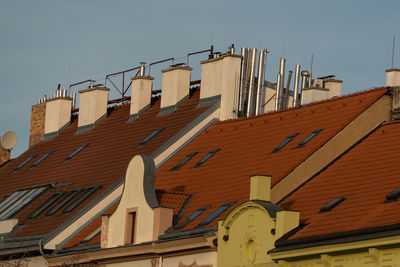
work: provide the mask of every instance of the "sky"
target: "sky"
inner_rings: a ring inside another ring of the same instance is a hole
[[[295,64],[300,64],[302,69],[310,69],[311,55],[313,55],[313,78],[332,74],[343,81],[341,94],[345,94],[385,85],[385,70],[391,67],[393,36],[396,36],[394,67],[400,67],[400,29],[398,22],[398,14],[400,10],[400,0],[337,0],[333,1],[317,0],[241,1],[235,0],[203,1],[185,0],[152,1],[60,0],[0,0],[0,135],[7,130],[13,130],[18,135],[18,142],[12,153],[12,158],[28,150],[31,106],[45,95],[52,96],[58,84],[67,89],[71,83],[92,79],[102,84],[107,74],[138,66],[140,61],[152,62],[172,57],[176,58],[175,63],[185,62],[187,53],[208,49],[212,43],[217,51],[226,52],[229,45],[234,43],[238,54],[241,47],[268,48],[266,75],[268,81],[275,82],[280,57],[286,57],[288,70],[293,70]],[[200,61],[206,59],[206,54],[191,57],[189,66],[193,67],[192,80],[200,78]],[[153,66],[151,75],[155,77],[154,88],[161,88],[161,70],[168,67],[169,62]],[[110,86],[110,99],[119,97],[118,92]]]

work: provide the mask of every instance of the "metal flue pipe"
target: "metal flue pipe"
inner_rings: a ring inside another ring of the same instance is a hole
[[[301,72],[302,80],[301,89],[303,92],[303,89],[308,87],[308,79],[310,75],[308,71],[305,70]]]
[[[279,102],[280,104],[279,98],[281,87],[281,75],[279,72],[277,76],[276,91],[275,107],[275,111],[279,110]]]
[[[265,87],[264,85],[265,77],[266,59],[268,51],[265,49],[261,51],[260,51],[259,55],[258,72],[257,91],[256,106],[255,115],[261,114],[264,113],[263,110],[263,106],[265,99]]]
[[[247,116],[251,116],[254,115],[255,111],[256,90],[255,87],[254,80],[255,82],[255,69],[257,54],[257,50],[258,49],[254,48],[251,51],[251,60],[250,69],[249,84],[249,88],[247,104]]]
[[[244,46],[241,50],[242,61],[241,62],[241,72],[240,81],[239,94],[238,109],[238,113],[242,116],[244,115],[245,105],[245,92],[246,82],[247,68],[248,52],[247,48],[244,48]]]
[[[277,84],[277,94],[278,106],[276,110],[280,110],[282,108],[283,104],[283,94],[284,82],[285,64],[286,60],[283,58],[281,58],[280,61],[280,65],[279,72],[280,76],[279,87],[278,86],[278,81]]]
[[[145,64],[147,63],[143,62],[140,62],[141,66],[140,67],[140,75],[141,77],[145,76]]]
[[[287,84],[285,92],[284,99],[283,103],[282,108],[287,108],[288,106],[289,100],[289,96],[291,79],[293,71],[289,71],[288,73]]]
[[[295,67],[294,85],[293,103],[293,107],[297,107],[300,103],[299,102],[299,87],[300,69],[300,65],[297,64]]]

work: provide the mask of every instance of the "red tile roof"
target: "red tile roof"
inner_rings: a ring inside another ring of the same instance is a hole
[[[273,176],[272,185],[274,185],[348,124],[373,103],[388,91],[384,87],[316,103],[303,107],[265,114],[257,117],[227,121],[214,124],[161,167],[157,172],[156,179],[156,187],[167,190],[171,190],[179,186],[183,188],[185,193],[195,194],[184,214],[183,219],[199,208],[211,205],[211,207],[186,227],[182,230],[188,230],[195,227],[221,205],[230,201],[237,201],[235,205],[223,213],[219,218],[212,221],[208,226],[216,226],[218,220],[223,218],[237,205],[249,199],[249,176],[255,174],[265,174]],[[295,138],[277,153],[271,153],[285,138],[294,133],[300,133]],[[320,133],[302,148],[295,147],[312,132],[318,129],[324,129]],[[189,154],[194,152],[199,153],[177,171],[169,171]],[[222,149],[200,167],[194,167],[197,162],[211,151],[216,149]]]
[[[36,145],[0,169],[0,195],[10,195],[18,189],[33,186],[50,183],[57,183],[57,187],[47,192],[35,201],[17,216],[22,226],[13,236],[29,236],[50,233],[90,201],[125,175],[127,166],[131,158],[137,154],[150,154],[171,138],[181,129],[207,109],[210,106],[198,107],[199,97],[199,89],[192,96],[179,107],[177,111],[168,115],[158,116],[160,101],[156,101],[154,105],[133,122],[128,122],[130,104],[109,108],[109,115],[88,132],[76,134],[77,126],[77,118],[58,136],[50,140],[44,141]],[[32,220],[27,219],[28,215],[44,202],[51,193],[64,189],[68,190],[78,187],[86,187],[95,184],[100,184],[104,186],[70,213],[62,215],[60,211],[52,216],[44,216],[44,213]],[[141,141],[159,127],[165,127],[162,131],[142,147],[137,147]],[[52,149],[54,153],[33,169],[29,169],[34,161]],[[17,172],[13,173],[14,168],[33,154],[39,154],[36,158]],[[63,160],[84,143],[90,144],[69,161],[62,164]]]
[[[400,201],[385,203],[387,194],[400,187],[400,167],[397,155],[400,150],[400,122],[391,122],[383,125],[324,171],[315,177],[279,204],[287,209],[300,211],[301,219],[307,225],[289,238],[296,239],[315,236],[320,236],[357,230],[391,225],[400,223],[400,214],[398,210],[400,206]],[[345,200],[329,212],[319,213],[320,208],[335,197],[344,197]]]

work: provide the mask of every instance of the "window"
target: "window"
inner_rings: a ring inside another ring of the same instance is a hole
[[[93,185],[89,187],[85,190],[82,190],[78,197],[75,198],[74,201],[69,204],[62,212],[63,213],[67,213],[72,211],[96,191],[102,187],[101,185]]]
[[[46,216],[50,216],[54,214],[65,205],[74,198],[80,193],[82,189],[80,188],[74,188],[69,192],[63,195],[63,197],[58,200],[55,204],[46,214]]]
[[[37,217],[38,216],[49,207],[58,200],[61,196],[65,194],[65,191],[61,191],[53,193],[41,206],[40,206],[28,216],[28,219],[32,219]]]
[[[216,218],[220,215],[235,203],[236,202],[230,202],[222,205],[210,215],[205,219],[201,222],[200,221],[199,225],[206,225],[210,223]]]
[[[176,226],[175,228],[178,229],[184,228],[186,226],[195,219],[199,216],[209,208],[209,206],[201,208],[198,209],[188,217]]]
[[[386,195],[386,199],[385,203],[389,203],[392,202],[397,201],[400,196],[400,187],[398,188]]]
[[[313,132],[302,141],[301,141],[297,147],[298,148],[300,148],[307,144],[308,142],[323,130],[324,129],[320,129],[313,131]]]
[[[203,157],[199,162],[198,161],[194,167],[199,167],[204,163],[210,158],[216,154],[217,152],[221,150],[222,149],[218,149],[210,151],[205,157]]]
[[[43,187],[38,187],[20,190],[16,192],[3,202],[0,206],[0,220],[5,220],[11,217],[32,202],[34,199],[48,188],[48,186],[41,186]]]
[[[159,128],[157,129],[144,139],[139,143],[138,147],[141,147],[154,137],[161,132],[164,128]]]
[[[54,151],[49,151],[49,152],[42,156],[42,157],[32,164],[31,169],[37,166],[38,165],[44,160],[51,155]]]
[[[279,151],[284,147],[298,135],[298,133],[296,133],[291,135],[290,135],[281,143],[276,147],[275,148],[271,153],[275,153]]]
[[[101,233],[101,226],[100,226],[97,228],[91,233],[82,240],[81,243],[85,243],[90,241],[99,234]]]
[[[330,211],[335,207],[345,200],[345,198],[343,197],[338,197],[340,198],[336,198],[332,200],[326,204],[320,209],[319,213],[329,212]]]
[[[126,219],[125,232],[125,244],[134,244],[135,242],[136,230],[136,220],[137,216],[136,211],[132,211],[137,209],[130,209],[132,210],[128,210]]]
[[[194,152],[190,154],[189,154],[180,162],[174,167],[169,171],[172,171],[177,170],[185,164],[190,160],[197,154],[198,154],[198,152]]]
[[[68,161],[75,156],[86,147],[90,144],[85,144],[81,146],[69,155],[64,161],[64,162]]]
[[[15,168],[14,171],[15,172],[22,168],[24,166],[28,163],[34,158],[38,155],[37,154],[33,154],[35,155],[32,155],[29,157]]]

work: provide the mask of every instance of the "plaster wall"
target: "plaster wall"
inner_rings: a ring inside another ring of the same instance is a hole
[[[147,76],[140,76],[142,77],[138,77],[132,78],[132,90],[131,99],[130,110],[130,114],[137,114],[141,111],[148,105],[150,105],[151,101],[151,96],[152,86],[153,80],[154,78]]]
[[[209,252],[193,253],[184,255],[174,256],[162,258],[162,264],[159,266],[166,267],[216,267],[217,265],[217,252],[215,251],[207,251]]]
[[[400,69],[388,69],[390,70],[386,70],[386,86],[400,86]]]
[[[266,103],[264,107],[264,113],[270,112],[275,110],[276,94],[276,89],[267,87],[266,88],[265,100],[264,103]]]
[[[154,210],[150,207],[146,201],[144,189],[144,182],[145,164],[141,156],[134,156],[130,162],[127,169],[123,193],[119,204],[113,215],[109,217],[107,247],[115,247],[125,245],[127,239],[125,230],[127,227],[127,215],[130,209],[135,209],[136,213],[136,225],[135,242],[136,244],[153,240],[154,216]]]
[[[41,256],[37,256],[39,257],[21,258],[15,260],[1,261],[0,262],[0,266],[14,267],[46,267],[48,266],[47,261]]]
[[[189,94],[190,81],[191,77],[191,72],[192,68],[188,67],[183,67],[177,66],[179,67],[174,67],[166,69],[162,71],[162,92],[160,108],[162,108],[176,105],[180,101]]]
[[[340,96],[341,92],[341,87],[342,81],[338,80],[328,80],[324,82],[324,87],[329,89],[328,96],[328,98],[336,97]]]
[[[302,92],[301,100],[301,104],[303,105],[308,104],[314,102],[323,100],[328,99],[329,91],[329,89],[321,88],[304,88]]]
[[[45,121],[44,134],[56,132],[69,122],[70,122],[71,116],[72,98],[52,98],[54,99],[47,100],[46,104]]]
[[[91,88],[79,91],[80,95],[80,101],[78,121],[78,127],[94,124],[95,122],[107,113],[108,97],[109,88],[99,87],[94,87],[96,88]]]
[[[104,264],[104,266],[109,267],[136,267],[134,266],[141,267],[159,267],[159,266],[157,263],[159,262],[153,259],[144,259],[142,260],[127,261],[116,263],[112,263]]]

